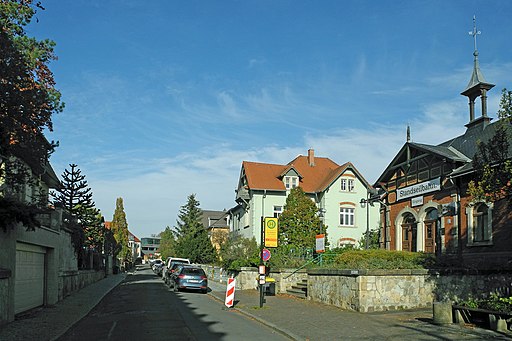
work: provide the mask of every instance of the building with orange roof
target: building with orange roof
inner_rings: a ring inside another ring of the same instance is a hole
[[[379,210],[377,206],[362,207],[361,200],[366,200],[371,186],[353,164],[349,162],[339,165],[328,158],[315,156],[313,149],[309,149],[307,156],[300,155],[286,164],[282,165],[243,161],[235,201],[239,204],[233,211],[232,232],[247,238],[255,237],[260,242],[261,226],[261,217],[278,217],[283,212],[287,196],[292,188],[300,186],[317,206],[323,223],[327,228],[328,240],[331,248],[347,245],[357,245],[366,230],[379,228]]]

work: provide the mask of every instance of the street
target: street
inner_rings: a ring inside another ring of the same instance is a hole
[[[127,277],[125,281],[106,296],[97,307],[62,336],[59,340],[217,340],[239,340],[243,339],[260,340],[288,340],[288,338],[234,310],[229,310],[221,303],[209,295],[192,292],[183,292],[175,293],[168,289],[164,282],[148,268],[144,268]]]

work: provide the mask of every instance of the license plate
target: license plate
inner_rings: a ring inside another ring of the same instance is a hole
[[[189,282],[194,283],[198,283],[201,281],[199,280],[189,280]]]

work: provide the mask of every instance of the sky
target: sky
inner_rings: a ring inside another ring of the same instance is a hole
[[[221,0],[153,0],[149,1],[115,0],[42,0],[45,11],[39,11],[27,30],[29,35],[55,41],[58,59],[50,64],[65,105],[64,111],[53,117],[54,129],[46,137],[61,143],[49,160],[58,176],[73,163],[78,165],[92,190],[95,203],[108,221],[112,219],[117,198],[122,197],[130,231],[141,239],[176,225],[177,213],[190,194],[194,194],[204,210],[221,210],[233,207],[242,161],[285,164],[312,147],[317,157],[327,157],[339,164],[351,161],[370,183],[374,183],[406,141],[406,129],[409,124],[413,143],[437,144],[463,133],[469,120],[468,99],[460,94],[468,84],[473,66],[474,39],[468,33],[473,30],[473,15],[480,33],[477,37],[480,67],[487,81],[497,85],[488,95],[488,114],[495,119],[502,88],[512,89],[512,56],[510,44],[512,1],[438,0],[377,1],[353,0]]]

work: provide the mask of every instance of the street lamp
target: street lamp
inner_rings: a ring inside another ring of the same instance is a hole
[[[322,223],[324,219],[326,210],[323,208],[319,208],[318,211],[318,215],[320,222],[320,226],[319,233],[322,234],[322,228],[323,224]]]
[[[366,193],[366,198],[362,198],[359,202],[360,203],[362,208],[366,208],[366,234],[364,239],[365,245],[364,247],[367,251],[369,246],[370,232],[370,206],[372,206],[375,201],[372,197],[373,192],[369,190]]]

